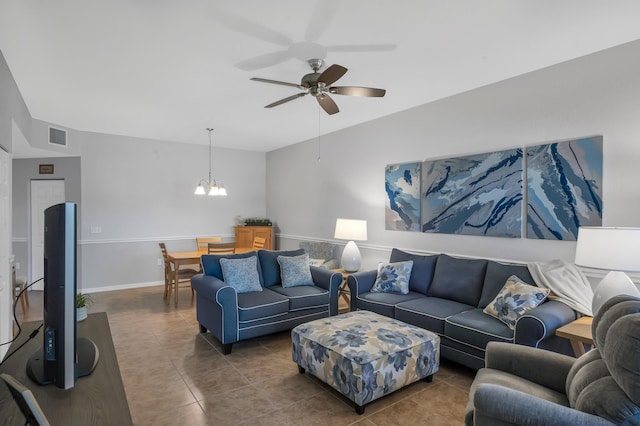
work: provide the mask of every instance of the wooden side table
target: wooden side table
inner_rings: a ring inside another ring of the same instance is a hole
[[[343,278],[339,291],[339,302],[341,297],[345,303],[346,301],[346,308],[339,308],[339,313],[350,312],[350,292],[349,288],[347,284],[347,278],[353,273],[348,272],[343,269],[334,269],[332,270],[341,274]]]
[[[569,339],[573,350],[577,358],[585,353],[584,344],[588,344],[594,347],[594,343],[592,335],[592,325],[593,317],[588,316],[584,316],[576,320],[561,327],[556,330],[556,335],[562,337]]]

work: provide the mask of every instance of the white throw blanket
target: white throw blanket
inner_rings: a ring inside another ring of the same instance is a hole
[[[528,263],[528,268],[537,285],[551,290],[550,299],[562,302],[579,312],[586,315],[592,316],[591,305],[592,307],[593,291],[591,285],[582,271],[578,269],[575,265],[563,260],[558,259],[547,262],[534,262]]]

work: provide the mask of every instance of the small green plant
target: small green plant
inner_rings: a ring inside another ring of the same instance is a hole
[[[78,293],[76,297],[76,307],[79,308],[85,307],[91,304],[93,301],[89,295],[81,293]]]

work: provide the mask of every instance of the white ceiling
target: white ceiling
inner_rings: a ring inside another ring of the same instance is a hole
[[[394,0],[208,0],[0,0],[0,47],[33,117],[80,130],[173,141],[207,144],[206,127],[214,127],[214,145],[247,150],[268,151],[455,94],[640,38],[640,2],[635,0]],[[253,76],[296,83],[310,70],[305,60],[317,56],[350,69],[335,85],[360,85],[388,89],[385,98],[332,96],[342,111],[330,117],[321,111],[311,95],[268,110],[262,106],[298,92],[296,88],[250,81]]]

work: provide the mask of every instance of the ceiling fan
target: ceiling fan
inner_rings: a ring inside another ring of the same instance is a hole
[[[318,102],[327,114],[331,115],[339,112],[338,106],[328,94],[334,94],[352,96],[377,97],[382,97],[386,94],[386,89],[352,86],[330,86],[339,79],[347,72],[348,69],[336,64],[330,66],[321,73],[319,71],[325,62],[321,59],[311,59],[307,61],[313,72],[303,76],[300,84],[291,83],[273,80],[254,77],[250,80],[295,87],[303,91],[265,106],[265,108],[271,108],[304,96],[310,94],[315,97]]]

